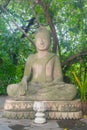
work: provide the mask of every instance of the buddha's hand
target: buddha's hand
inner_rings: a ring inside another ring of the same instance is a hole
[[[19,93],[18,91],[19,95],[20,96],[25,96],[27,91],[27,82],[22,82],[24,81],[21,82],[18,84],[19,88]]]

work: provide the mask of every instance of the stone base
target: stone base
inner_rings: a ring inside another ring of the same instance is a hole
[[[46,118],[49,119],[78,119],[82,118],[81,104],[80,100],[74,100],[72,101],[46,101],[47,105]],[[19,101],[8,99],[7,101],[6,99],[4,106],[3,117],[9,118],[12,119],[33,119],[35,116],[35,112],[33,110],[33,105],[34,101]]]
[[[78,112],[46,112],[46,119],[80,119],[82,116],[82,112],[80,111]],[[3,116],[4,117],[10,119],[34,119],[35,117],[35,112],[34,111],[24,112],[25,111],[21,112],[18,112],[14,111],[16,112],[8,111],[4,111]]]

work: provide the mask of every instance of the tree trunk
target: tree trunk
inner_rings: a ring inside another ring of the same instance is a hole
[[[44,13],[46,17],[46,19],[52,31],[53,41],[53,45],[52,52],[56,53],[57,52],[57,48],[58,46],[59,55],[61,59],[61,52],[59,42],[57,37],[56,32],[54,25],[52,21],[52,19],[50,15],[49,11],[44,1],[45,0],[39,0],[39,4],[43,7]]]

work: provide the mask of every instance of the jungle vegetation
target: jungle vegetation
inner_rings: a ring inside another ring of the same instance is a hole
[[[20,81],[23,75],[24,67],[26,59],[29,55],[36,52],[34,45],[34,35],[39,26],[45,26],[49,29],[51,33],[52,41],[51,51],[56,54],[59,55],[63,72],[64,80],[66,82],[75,84],[75,80],[73,75],[72,72],[76,73],[81,82],[84,82],[87,78],[87,0],[34,0],[0,0],[0,95],[2,94],[6,94],[6,89],[7,85],[12,83],[16,83]]]

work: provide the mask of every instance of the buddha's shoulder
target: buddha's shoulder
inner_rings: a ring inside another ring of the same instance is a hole
[[[34,59],[36,56],[36,54],[30,54],[27,59],[28,61],[29,59],[29,61]]]
[[[27,59],[27,60],[32,61],[36,59],[37,58],[37,54],[30,54]],[[53,53],[49,52],[47,57],[51,58],[52,57],[57,57],[55,53]]]
[[[56,57],[58,56],[54,53],[49,52],[49,54],[48,52],[49,57]]]

